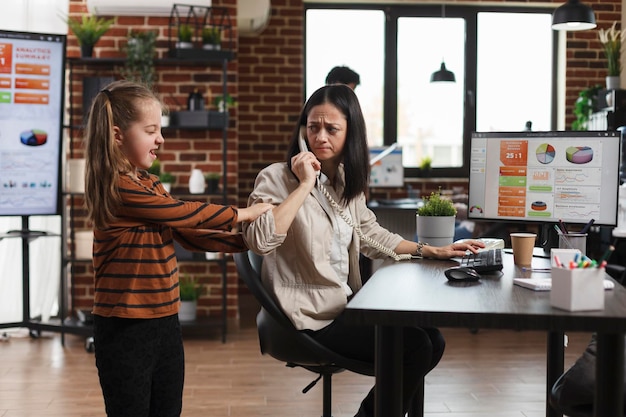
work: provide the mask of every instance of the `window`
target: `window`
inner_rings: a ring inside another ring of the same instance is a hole
[[[306,97],[308,98],[315,90],[324,85],[327,74],[334,66],[347,66],[359,74],[361,83],[355,90],[367,124],[369,146],[381,146],[383,142],[383,109],[384,65],[384,13],[379,10],[323,10],[309,9],[306,14]],[[346,24],[351,26],[346,31]]]
[[[533,130],[552,130],[556,128],[556,90],[554,81],[557,50],[557,35],[551,29],[550,10],[530,7],[482,6],[442,5],[365,5],[353,10],[349,6],[307,3],[305,64],[307,97],[324,82],[326,74],[334,65],[347,65],[360,74],[362,83],[356,89],[367,123],[370,146],[390,145],[396,142],[402,146],[405,177],[420,176],[418,167],[422,158],[429,155],[436,176],[467,176],[469,168],[469,139],[472,131],[524,131],[527,121],[531,121]],[[430,75],[441,67],[442,61],[456,76],[456,83],[430,83]]]

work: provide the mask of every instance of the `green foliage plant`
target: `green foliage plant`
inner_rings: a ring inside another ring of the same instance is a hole
[[[417,209],[417,214],[420,216],[455,216],[457,212],[451,200],[441,197],[440,190],[436,192],[432,191],[429,197],[424,198],[424,205]]]
[[[158,33],[157,31],[149,31],[139,32],[131,30],[128,36],[128,40],[125,47],[126,57],[125,66],[121,72],[124,78],[128,80],[142,83],[151,88],[155,80],[155,76],[154,59],[156,55],[156,40]]]
[[[190,276],[186,274],[182,274],[179,279],[180,301],[195,301],[202,295],[204,287],[198,282],[197,278]]]
[[[203,44],[210,44],[217,45],[221,43],[221,31],[219,27],[215,26],[205,26],[202,31],[202,40]]]
[[[184,23],[179,25],[178,30],[178,35],[179,41],[184,42],[192,42],[193,34],[193,29],[192,25]]]
[[[597,97],[598,93],[603,87],[598,84],[582,90],[574,105],[573,112],[576,118],[572,123],[571,129],[577,131],[587,131],[587,125],[590,115],[597,106]]]
[[[99,18],[92,15],[82,15],[81,18],[66,18],[65,20],[73,34],[75,35],[78,41],[79,45],[94,45],[106,32],[114,22],[114,19]]]
[[[429,156],[424,156],[421,160],[420,164],[420,168],[422,171],[426,171],[431,169],[432,163],[432,158]]]
[[[161,171],[161,164],[159,160],[158,159],[153,162],[152,166],[148,169],[148,172],[157,176],[158,176],[161,183],[173,183],[175,179],[173,175],[169,173]]]

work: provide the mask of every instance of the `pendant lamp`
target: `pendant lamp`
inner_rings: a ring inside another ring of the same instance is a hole
[[[436,71],[431,74],[430,82],[456,82],[454,73],[450,71],[446,68],[443,58],[440,69]],[[442,4],[442,18],[445,19],[445,4]]]
[[[566,3],[558,7],[554,12],[552,18],[552,30],[576,31],[592,29],[596,27],[596,22],[594,12],[592,8],[583,4],[578,0],[568,0]]]
[[[432,73],[430,80],[430,82],[456,82],[454,73],[448,70],[445,65],[445,61],[442,61],[440,69]]]

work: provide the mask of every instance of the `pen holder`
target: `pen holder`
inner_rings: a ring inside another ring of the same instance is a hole
[[[550,295],[550,301],[552,306],[560,309],[571,311],[579,311],[604,310],[604,282],[605,272],[604,268],[577,268],[571,269],[559,267],[552,267],[551,271],[552,285]]]
[[[578,249],[582,254],[586,255],[586,251],[587,233],[568,233],[564,234],[559,232],[559,249]]]

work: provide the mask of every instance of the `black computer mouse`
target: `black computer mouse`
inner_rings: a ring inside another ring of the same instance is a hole
[[[463,266],[455,266],[445,270],[445,275],[449,281],[460,282],[474,282],[479,280],[480,276],[474,268]]]

